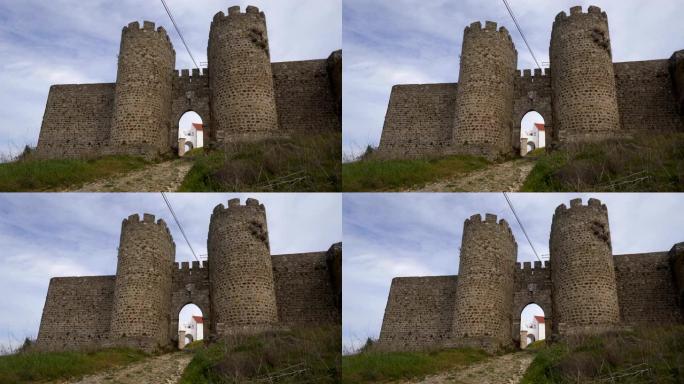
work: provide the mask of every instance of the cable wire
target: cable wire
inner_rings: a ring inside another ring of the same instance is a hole
[[[187,43],[186,42],[168,6],[165,1],[166,0],[161,0],[166,12],[168,15],[181,40],[187,51],[196,68],[200,68],[192,54]]]
[[[517,19],[514,14],[512,9],[509,4],[507,0],[502,0],[505,6],[521,36],[529,51],[538,68],[542,70],[542,68],[532,50],[519,24]]]
[[[169,201],[164,192],[160,192],[166,204],[176,223],[179,228],[181,233],[184,238],[194,257],[198,262],[200,261],[190,243],[180,222],[177,217]]]
[[[525,229],[514,208],[506,192],[502,192],[511,210],[523,233],[526,238],[536,257],[540,262],[543,262],[533,245]]]

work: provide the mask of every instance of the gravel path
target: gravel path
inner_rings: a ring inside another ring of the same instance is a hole
[[[462,369],[429,376],[422,380],[403,382],[403,384],[493,384],[518,384],[534,357],[533,354],[526,352],[519,352],[495,357]]]
[[[192,162],[184,159],[178,159],[156,164],[123,175],[119,175],[105,179],[89,183],[76,190],[78,192],[174,192],[179,188],[186,175],[192,167]]]
[[[514,192],[519,191],[528,175],[531,171],[534,165],[534,159],[528,158],[524,158],[493,165],[481,170],[470,173],[466,175],[443,180],[428,184],[422,188],[411,191],[424,192]]]
[[[64,384],[174,384],[178,382],[185,368],[193,358],[191,353],[177,352],[154,357],[123,367],[114,369],[97,374],[88,376],[76,381],[65,382]]]

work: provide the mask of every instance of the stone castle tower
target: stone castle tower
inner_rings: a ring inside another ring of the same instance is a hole
[[[506,28],[502,27],[497,30],[497,23],[486,21],[484,29],[479,21],[465,28],[461,54],[459,81],[456,96],[456,109],[453,127],[453,143],[459,151],[477,155],[507,152],[512,144],[510,132],[513,123],[511,118],[513,106],[514,76],[517,66],[517,52]]]
[[[453,337],[456,345],[491,348],[507,344],[511,337],[510,316],[509,309],[512,303],[513,273],[517,256],[517,244],[507,222],[502,219],[497,222],[497,215],[486,214],[484,222],[478,213],[466,220],[464,224],[459,265],[459,274],[455,298],[455,309],[453,319]]]
[[[214,324],[220,332],[244,326],[254,326],[274,324],[278,322],[273,271],[270,253],[265,207],[254,199],[247,199],[246,205],[240,205],[240,199],[233,199],[228,202],[228,208],[218,204],[211,217],[207,247],[211,257],[209,261],[210,279],[212,293],[211,302],[215,319]]]
[[[595,330],[602,326],[609,328],[620,322],[616,277],[612,251],[607,208],[598,199],[589,199],[588,205],[582,205],[581,199],[573,199],[568,209],[564,204],[556,208],[553,218],[549,245],[552,261],[551,272],[554,320],[554,332],[559,333],[581,332],[583,327]]]
[[[175,257],[175,245],[165,222],[161,219],[155,222],[155,215],[144,214],[142,222],[135,213],[123,220],[120,240],[111,324],[111,337],[126,345],[147,346],[164,345],[169,336],[168,324],[171,302],[172,268]]]
[[[570,8],[570,15],[560,11],[553,22],[549,50],[550,69],[517,70],[517,52],[507,30],[493,22],[476,22],[465,28],[460,59],[459,83],[393,85],[376,157],[388,159],[423,158],[460,154],[483,156],[491,160],[521,153],[520,148],[526,148],[527,137],[521,143],[522,119],[528,112],[535,111],[542,115],[546,134],[546,147],[611,139],[636,138],[640,136],[684,131],[684,74],[684,55],[680,51],[668,59],[613,63],[607,13],[592,5],[585,13],[578,6]]]
[[[553,24],[549,53],[551,65],[552,102],[556,139],[562,142],[572,142],[604,139],[615,136],[620,127],[614,68],[612,57],[607,14],[598,7],[590,6],[587,13],[582,13],[582,6],[571,7],[569,17],[564,11],[557,15]]]
[[[211,217],[208,232],[208,262],[175,262],[175,244],[165,222],[145,213],[141,221],[137,213],[122,221],[116,276],[57,277],[51,278],[36,346],[42,350],[75,350],[117,346],[125,346],[152,351],[177,345],[179,314],[184,306],[191,303],[199,306],[205,319],[205,336],[220,336],[258,333],[292,327],[309,327],[323,325],[339,325],[341,320],[341,281],[342,243],[334,244],[326,251],[271,256],[265,206],[254,199],[247,199],[243,206],[238,199],[231,199],[226,207],[222,204],[216,206]]]
[[[484,222],[479,214],[469,217],[464,224],[458,275],[445,276],[396,277],[392,281],[377,348],[384,350],[403,351],[465,346],[481,348],[490,351],[519,345],[521,317],[524,308],[531,303],[539,305],[544,311],[546,335],[557,339],[580,334],[597,334],[629,328],[684,323],[684,243],[675,244],[669,251],[636,254],[614,255],[612,251],[607,207],[596,199],[591,199],[584,206],[581,199],[573,199],[568,209],[564,203],[557,207],[553,216],[549,242],[550,258],[548,262],[516,262],[517,244],[507,223],[491,214],[485,215]]]
[[[110,147],[113,152],[136,155],[155,154],[163,152],[169,145],[168,128],[170,124],[172,93],[172,83],[175,64],[175,52],[168,36],[163,27],[155,29],[155,23],[144,21],[142,30],[136,21],[123,28],[118,62],[117,81],[115,87],[113,117],[111,127]]]
[[[275,99],[273,77],[265,16],[257,7],[248,6],[245,13],[241,13],[239,5],[228,9],[228,16],[221,12],[215,15],[211,24],[208,48],[210,90],[213,101],[211,108],[212,120],[216,122],[212,131],[217,141],[221,142],[245,139],[254,139],[272,136],[278,129],[278,118]]]
[[[116,83],[53,85],[50,89],[35,155],[42,158],[88,158],[111,154],[137,155],[152,158],[163,154],[178,153],[180,118],[190,110],[200,115],[204,134],[204,145],[220,147],[230,143],[341,131],[342,66],[341,51],[335,51],[328,58],[285,62],[271,62],[266,17],[257,7],[247,6],[243,13],[238,5],[215,15],[210,26],[207,49],[207,68],[175,69],[175,51],[165,30],[151,22],[132,22],[122,30]]]

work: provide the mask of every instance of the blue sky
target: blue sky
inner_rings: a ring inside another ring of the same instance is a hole
[[[535,68],[534,63],[501,0],[431,0],[427,1],[405,0],[343,0],[344,87],[343,92],[343,138],[344,152],[347,156],[361,153],[368,144],[378,145],[392,85],[400,84],[457,82],[463,29],[472,22],[490,20],[505,26],[511,33],[518,52],[518,69]],[[571,6],[582,5],[585,12],[589,5],[597,5],[608,13],[614,62],[669,58],[674,51],[684,48],[684,9],[681,0],[660,0],[652,1],[630,0],[560,0],[550,1],[528,0],[508,0],[538,60],[548,62],[548,52],[552,23],[556,15],[562,11],[568,13]]]
[[[116,65],[122,27],[132,21],[150,20],[165,27],[169,33],[177,54],[176,69],[191,68],[192,63],[159,0],[86,0],[0,0],[0,75],[0,156],[18,152],[26,144],[36,145],[50,85],[55,84],[115,82],[116,76]],[[266,12],[272,61],[287,61],[326,58],[333,50],[341,49],[341,0],[254,0],[246,1],[204,0],[200,1],[166,0],[189,46],[198,62],[205,62],[209,27],[214,14],[233,5],[255,5]]]
[[[485,193],[453,194],[423,193],[377,194],[344,194],[343,205],[344,258],[343,263],[343,344],[346,351],[362,345],[366,337],[378,337],[392,277],[404,276],[454,275],[458,273],[459,251],[464,220],[474,214],[492,213],[506,219],[510,224],[518,245],[518,261],[534,261],[536,258],[501,193]],[[614,254],[667,251],[676,243],[684,241],[681,229],[684,225],[684,217],[673,213],[684,211],[684,194],[566,194],[539,193],[535,194],[510,194],[510,198],[538,254],[547,255],[552,216],[556,207],[561,204],[569,205],[571,199],[581,197],[585,205],[589,197],[598,198],[607,205]]]
[[[0,347],[28,336],[36,337],[50,277],[62,276],[114,275],[116,271],[117,250],[122,220],[134,213],[151,213],[166,221],[176,244],[176,261],[193,261],[193,257],[159,193],[133,194],[124,193],[104,194],[43,193],[39,194],[0,194],[0,289],[4,294],[0,296]],[[341,196],[337,194],[204,194],[167,194],[195,252],[199,255],[206,254],[206,242],[211,212],[217,204],[227,204],[228,199],[238,197],[244,202],[247,197],[256,198],[266,205],[272,255],[327,250],[333,243],[342,241],[341,220]]]

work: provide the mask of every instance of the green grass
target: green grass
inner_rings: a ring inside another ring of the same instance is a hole
[[[342,357],[342,383],[379,383],[391,381],[421,378],[429,374],[435,373],[460,366],[464,367],[487,358],[488,356],[484,351],[472,349],[450,349],[446,350],[427,352],[383,352],[371,351]]]
[[[28,159],[0,164],[0,191],[5,192],[30,191],[43,191],[78,186],[84,183],[111,176],[118,173],[130,171],[144,167],[150,163],[142,158],[127,156],[110,156],[91,160],[46,160]]]
[[[232,144],[224,148],[204,151],[199,153],[191,151],[190,156],[194,159],[194,164],[179,189],[186,192],[255,191],[284,192],[288,191],[305,192],[309,191],[328,192],[340,191],[341,185],[341,134],[337,132],[295,136],[284,139],[271,139],[257,142]]]
[[[684,133],[669,133],[641,137],[638,141],[634,139],[577,145],[568,145],[545,155],[540,155],[532,171],[528,176],[522,188],[522,192],[570,192],[574,191],[639,192],[684,191]]]
[[[631,332],[624,332],[598,336],[571,339],[562,343],[555,343],[539,350],[520,383],[524,384],[608,383],[625,383],[629,384],[644,383],[684,383],[684,325],[669,327],[643,327]]]
[[[381,191],[391,191],[417,187],[421,187],[430,182],[484,168],[490,163],[484,158],[469,156],[448,156],[448,157],[429,159],[397,160],[382,160],[370,158],[348,163],[342,165],[343,191],[348,192]]]
[[[24,352],[11,355],[0,356],[0,383],[37,383],[52,380],[72,378],[101,371],[113,367],[124,365],[144,359],[147,355],[138,351],[126,349],[109,349],[89,353],[79,352]]]
[[[340,367],[341,335],[339,326],[318,328],[296,329],[286,332],[275,332],[254,336],[237,338],[212,344],[195,350],[193,359],[186,369],[181,379],[180,384],[235,383],[253,382],[302,383],[339,383]]]

